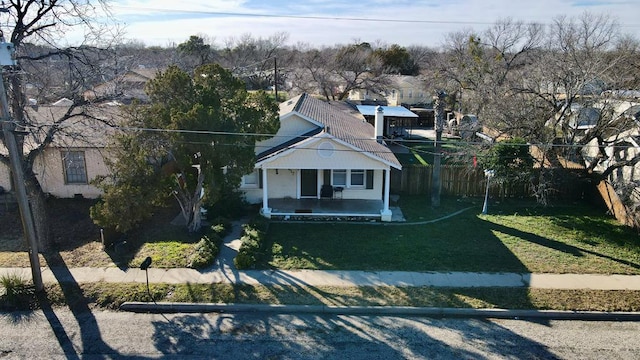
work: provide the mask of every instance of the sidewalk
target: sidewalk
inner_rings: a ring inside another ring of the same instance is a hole
[[[149,283],[163,283],[176,284],[185,283],[198,284],[219,283],[230,284],[312,286],[336,286],[341,287],[364,286],[395,286],[418,287],[422,286],[445,287],[524,287],[548,289],[632,290],[640,290],[640,275],[558,274],[481,273],[463,272],[390,272],[301,270],[253,270],[245,271],[217,269],[203,272],[191,269],[164,269],[148,268]],[[92,282],[129,283],[146,283],[146,271],[135,269],[122,270],[114,268],[74,268],[62,271],[46,268],[41,269],[44,283],[67,282],[87,283]],[[0,276],[6,274],[16,274],[28,279],[32,278],[30,268],[0,268]]]

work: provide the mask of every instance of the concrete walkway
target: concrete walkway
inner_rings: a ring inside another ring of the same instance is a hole
[[[524,287],[548,289],[632,290],[640,290],[640,276],[636,275],[561,274],[475,273],[469,272],[422,272],[368,271],[264,270],[254,270],[244,271],[220,269],[205,271],[189,269],[166,269],[148,268],[149,283],[160,283],[179,284],[183,283],[200,284],[222,283],[229,284],[312,286],[336,286],[340,287],[363,286],[394,286],[473,287]],[[145,271],[137,269],[122,270],[115,267],[108,268],[73,268],[68,271],[58,271],[47,268],[41,269],[44,283],[67,282],[86,283],[90,282],[137,283],[146,283]],[[31,278],[30,268],[0,268],[0,276],[7,274],[15,274],[27,279]]]

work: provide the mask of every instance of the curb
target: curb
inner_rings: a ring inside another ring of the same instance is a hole
[[[564,320],[620,321],[640,321],[640,312],[607,312],[585,311],[543,310],[477,309],[461,308],[412,307],[392,306],[338,306],[316,305],[280,305],[258,304],[229,304],[207,303],[179,303],[165,302],[159,303],[137,302],[125,302],[120,306],[120,310],[137,313],[252,313],[279,314],[313,314],[346,315],[404,316],[447,317],[474,318],[515,319],[525,319],[530,318]]]

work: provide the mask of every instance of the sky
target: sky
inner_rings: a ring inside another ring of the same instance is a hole
[[[507,18],[521,21],[547,24],[559,16],[577,17],[586,12],[610,15],[620,23],[622,31],[631,34],[640,39],[640,0],[389,0],[360,0],[348,1],[326,0],[178,0],[116,0],[111,2],[111,10],[117,21],[125,27],[127,40],[141,41],[146,45],[171,46],[185,41],[192,35],[198,35],[213,39],[213,43],[222,46],[227,40],[249,34],[255,37],[268,37],[278,33],[288,33],[288,45],[304,43],[317,47],[358,42],[397,44],[402,46],[423,45],[437,48],[443,44],[447,34],[467,29],[481,31],[496,21]]]

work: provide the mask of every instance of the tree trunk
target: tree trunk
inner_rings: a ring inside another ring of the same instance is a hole
[[[187,225],[189,232],[195,232],[200,230],[202,217],[201,216],[202,193],[204,181],[204,174],[198,166],[198,178],[197,182],[196,187],[193,193],[191,203],[191,214],[190,218],[191,220]]]
[[[201,226],[201,216],[202,192],[204,180],[204,175],[197,164],[197,166],[198,174],[197,182],[194,190],[191,194],[186,187],[181,187],[177,189],[174,195],[179,203],[183,217],[189,232],[195,232],[199,230]]]
[[[45,253],[51,250],[51,241],[45,195],[34,173],[33,173],[29,167],[25,173],[25,183],[34,224],[38,243],[38,249],[40,253]]]

